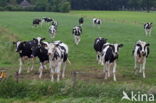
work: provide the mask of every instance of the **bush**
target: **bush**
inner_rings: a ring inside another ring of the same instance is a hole
[[[6,9],[4,7],[0,7],[0,11],[4,11]]]

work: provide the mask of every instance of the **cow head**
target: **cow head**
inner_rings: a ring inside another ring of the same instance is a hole
[[[48,54],[49,56],[53,56],[55,52],[56,45],[54,43],[50,43],[48,46]]]
[[[45,38],[37,37],[38,38],[33,38],[33,40],[36,44],[40,46],[41,45],[43,40],[45,40]]]
[[[139,40],[136,45],[136,47],[137,45],[139,49],[138,49],[141,56],[146,56],[147,50],[147,49],[150,45],[150,44],[143,41]]]
[[[110,44],[111,49],[112,48],[114,55],[118,57],[119,50],[122,46],[123,48],[123,44]]]

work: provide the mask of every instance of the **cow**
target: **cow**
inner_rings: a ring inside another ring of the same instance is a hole
[[[42,20],[40,19],[34,19],[32,25],[33,23],[33,27],[36,27],[40,25],[42,26]]]
[[[31,64],[32,64],[31,68],[28,67],[27,73],[28,71],[29,73],[31,69],[31,72],[33,70],[34,62],[34,56],[33,58],[32,53],[33,49],[35,49],[37,45],[40,45],[42,40],[46,39],[44,38],[39,37],[35,38],[33,40],[29,41],[21,41],[13,42],[14,45],[16,45],[16,52],[18,52],[20,57],[19,60],[19,66],[20,64],[18,73],[21,74],[23,64],[25,60],[30,60]]]
[[[57,27],[53,25],[52,24],[49,28],[49,33],[51,37],[51,38],[55,38],[57,29]]]
[[[40,71],[39,78],[41,78],[43,73],[43,69],[47,69],[46,64],[49,63],[49,59],[48,52],[47,48],[49,43],[47,42],[42,42],[41,45],[37,45],[35,49],[33,49],[32,54],[33,57],[38,57],[40,62],[39,73]]]
[[[152,23],[148,22],[150,23],[145,23],[144,26],[144,28],[146,36],[149,36],[147,35],[151,36],[152,27]]]
[[[134,66],[135,74],[139,73],[137,72],[143,73],[143,78],[145,78],[146,77],[145,72],[145,70],[146,60],[150,52],[149,45],[150,47],[150,44],[140,40],[139,39],[135,45],[133,52],[132,52],[134,57],[134,61],[135,65]],[[137,66],[138,64],[139,66],[140,67]]]
[[[72,33],[74,37],[74,41],[76,45],[78,45],[80,41],[80,39],[82,32],[82,27],[80,26],[76,26],[72,29]]]
[[[102,23],[102,20],[97,18],[93,18],[92,23],[93,21],[93,25],[99,25],[99,28]]]
[[[102,61],[104,64],[104,70],[105,78],[106,80],[109,76],[110,78],[110,70],[112,69],[113,76],[113,80],[116,81],[116,69],[117,63],[116,62],[119,56],[119,48],[123,47],[123,44],[114,44],[106,43],[108,44],[104,44],[102,52]]]
[[[84,22],[84,20],[82,16],[79,20],[79,25],[82,26]]]
[[[107,41],[107,39],[100,37],[99,37],[95,39],[94,44],[94,49],[96,52],[96,58],[98,62],[99,65],[101,63],[102,64],[101,58],[101,54],[103,47],[103,46]]]
[[[65,75],[66,63],[67,59],[68,61],[68,46],[64,43],[60,41],[53,43],[49,43],[48,48],[49,61],[50,65],[51,73],[51,81],[54,81],[54,76],[55,72],[57,76],[57,81],[61,80],[60,79],[61,71],[61,65],[62,67],[62,77],[63,79]]]
[[[57,30],[58,22],[54,20],[53,20],[51,24],[52,25],[54,25]]]
[[[52,18],[48,17],[43,17],[42,20],[46,23],[50,23],[54,20]]]

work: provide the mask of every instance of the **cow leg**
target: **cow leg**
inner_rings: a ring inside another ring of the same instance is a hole
[[[31,72],[30,71],[30,67],[31,61],[29,58],[27,61],[28,68],[27,69],[27,73]]]
[[[61,72],[60,74],[61,66],[61,62],[59,62],[56,68],[57,80],[58,83],[60,80],[60,76]]]
[[[107,78],[107,74],[108,70],[107,69],[108,65],[107,62],[104,66],[105,79],[107,80],[108,76]]]
[[[52,60],[49,58],[50,59],[49,64],[50,71],[51,75],[51,80],[53,83],[54,79],[54,68],[52,64]]]
[[[33,70],[34,66],[34,58],[32,58],[32,62],[31,71]]]
[[[116,61],[113,66],[113,78],[115,82],[116,80]]]
[[[44,67],[47,71],[47,67],[45,63]]]
[[[137,58],[135,58],[134,61],[134,70],[136,76],[137,74],[137,70],[138,72],[137,65]]]
[[[76,45],[77,44],[77,40],[75,35],[74,37],[74,41]]]
[[[150,28],[149,32],[149,36],[151,36],[151,32],[152,30]]]
[[[39,78],[41,79],[43,73],[43,69],[44,67],[43,63],[40,63],[40,67],[39,70],[40,68],[39,72],[40,70]]]
[[[62,78],[66,77],[65,76],[66,63],[65,61],[63,64],[62,74]]]
[[[19,64],[20,68],[19,66],[19,72],[17,73],[21,74],[23,63],[23,61],[21,57],[19,60]]]
[[[148,33],[148,32],[145,28],[145,33],[147,37]]]
[[[146,59],[145,57],[142,68],[143,74],[143,78],[146,78],[145,73],[145,69]]]
[[[107,68],[107,74],[108,72],[107,76],[110,77],[110,73],[111,65],[110,63],[106,64],[108,65]]]
[[[140,73],[142,73],[143,64],[140,64],[139,74]]]
[[[79,35],[78,40],[78,45],[81,39]]]

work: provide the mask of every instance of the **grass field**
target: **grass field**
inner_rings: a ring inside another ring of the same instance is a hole
[[[50,103],[52,102],[57,103],[119,103],[121,99],[122,95],[122,90],[139,90],[145,92],[149,92],[152,88],[156,95],[156,78],[155,80],[156,74],[155,64],[156,60],[156,40],[155,42],[156,34],[156,29],[155,25],[156,21],[156,12],[147,13],[145,12],[139,12],[117,11],[72,11],[69,13],[63,13],[41,12],[0,12],[0,63],[0,69],[5,69],[9,75],[14,76],[14,72],[18,70],[18,55],[15,51],[12,45],[11,41],[22,40],[30,40],[35,37],[42,36],[40,37],[45,37],[47,41],[54,41],[49,38],[48,29],[49,25],[42,25],[44,27],[32,28],[32,22],[33,18],[44,17],[51,17],[58,21],[58,31],[55,40],[60,40],[68,44],[69,48],[69,58],[72,64],[67,66],[67,78],[61,82],[70,84],[71,78],[71,71],[76,71],[89,72],[91,75],[80,75],[78,78],[78,82],[82,83],[85,86],[78,86],[76,90],[80,92],[68,92],[66,96],[62,95],[56,96],[51,94],[50,97],[42,96],[38,99],[33,100],[29,98],[19,98],[13,97],[8,99],[0,97],[0,102],[7,103],[12,103],[14,100],[14,103]],[[103,67],[97,64],[94,50],[93,45],[95,38],[100,36],[106,38],[107,38],[109,42],[114,43],[123,43],[124,47],[120,51],[120,56],[118,61],[117,70],[117,82],[113,82],[112,77],[110,80],[104,81],[102,71],[103,71]],[[143,40],[149,42],[151,50],[149,57],[147,60],[146,70],[147,78],[142,80],[142,75],[136,76],[134,75],[133,70],[134,63],[133,62],[132,50],[134,45],[137,40]],[[36,60],[36,67],[31,74],[26,73],[26,70],[23,70],[23,77],[20,81],[27,81],[27,84],[32,83],[38,85],[47,81],[50,82],[50,79],[47,74],[42,80],[37,79],[38,75],[37,73],[39,64]],[[71,33],[73,26],[78,25],[78,20],[82,15],[85,19],[85,22],[83,26],[83,32],[80,43],[77,47],[73,42],[73,37]],[[152,37],[146,37],[144,33],[143,26],[144,22],[153,22],[153,26]],[[103,19],[103,23],[100,29],[92,26],[92,18],[95,17]],[[122,103],[129,103],[127,100]],[[104,95],[95,95],[99,93]]]

